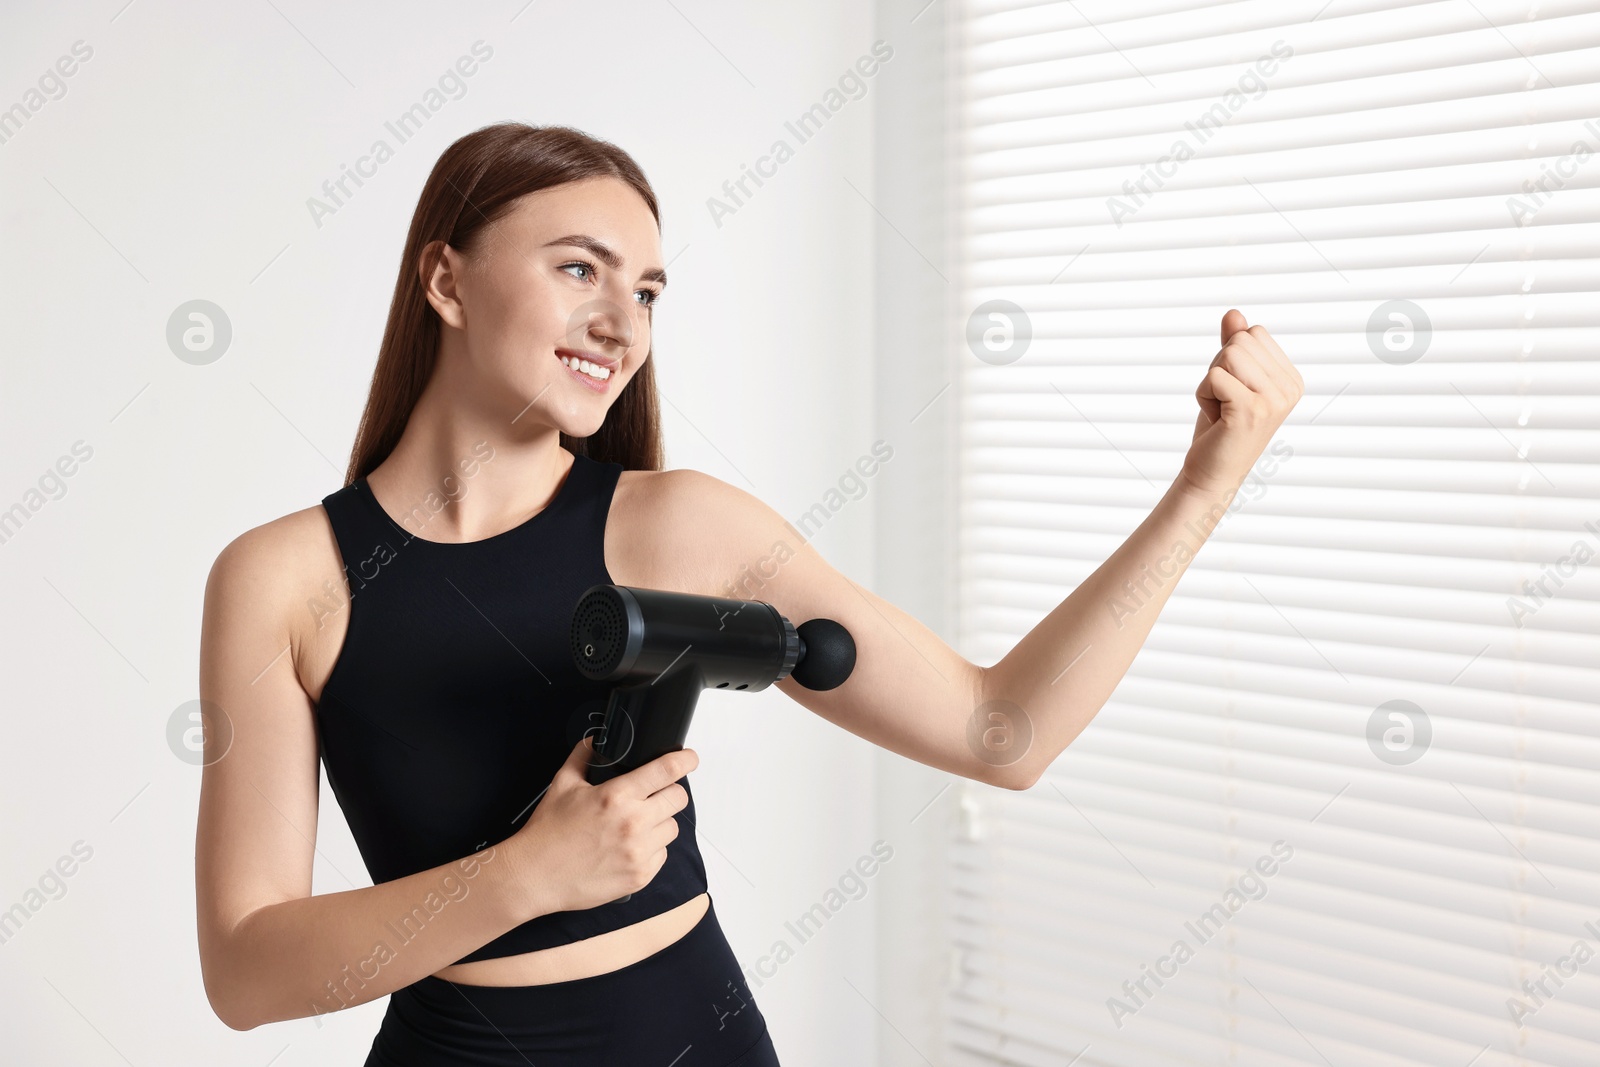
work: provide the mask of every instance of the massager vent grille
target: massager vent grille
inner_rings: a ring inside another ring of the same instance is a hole
[[[625,651],[626,637],[626,610],[618,593],[608,587],[590,591],[581,599],[573,615],[571,637],[574,660],[582,672],[593,677],[603,677],[615,669]]]

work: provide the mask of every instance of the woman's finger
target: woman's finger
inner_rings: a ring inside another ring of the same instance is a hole
[[[1224,368],[1236,379],[1255,392],[1271,398],[1279,395],[1283,388],[1274,378],[1274,363],[1262,349],[1259,342],[1247,333],[1239,333],[1221,350],[1213,361],[1212,366]]]
[[[1294,391],[1287,386],[1291,383],[1303,390],[1303,380],[1287,355],[1265,327],[1258,325],[1250,328],[1249,332],[1255,339],[1262,349],[1272,360],[1277,369],[1277,376],[1284,385],[1286,395]]]

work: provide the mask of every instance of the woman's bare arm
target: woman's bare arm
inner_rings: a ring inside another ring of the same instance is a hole
[[[526,834],[472,856],[381,885],[313,896],[311,880],[318,811],[318,749],[311,701],[296,676],[292,612],[305,610],[304,566],[294,566],[307,517],[302,513],[248,532],[226,547],[213,565],[205,590],[200,665],[206,748],[196,840],[196,893],[199,948],[205,989],[215,1013],[231,1028],[245,1030],[269,1022],[316,1015],[379,998],[445,967],[522,922],[557,908],[546,905],[537,880],[520,876],[533,868]]]
[[[1093,719],[1125,674],[1174,588],[1276,430],[1303,393],[1301,376],[1263,327],[1248,328],[1243,315],[1231,309],[1221,323],[1222,345],[1196,394],[1201,408],[1183,471],[1149,515],[1117,550],[994,665],[980,668],[956,652],[920,621],[838,572],[785,520],[756,496],[693,469],[664,472],[652,506],[665,514],[648,546],[658,570],[678,562],[679,589],[771,604],[797,625],[816,617],[835,619],[850,631],[858,648],[855,670],[841,686],[813,692],[787,677],[776,687],[813,712],[884,748],[936,768],[1008,789],[1027,790]],[[716,516],[717,537],[704,536],[707,515]]]
[[[1023,782],[1034,783],[1098,713],[1125,675],[1183,574],[1221,519],[1277,429],[1304,393],[1303,377],[1263,325],[1249,326],[1243,313],[1231,308],[1220,320],[1220,347],[1195,393],[1199,406],[1193,439],[1179,474],[1152,512],[1101,566],[985,673],[984,699],[997,702],[1009,729],[1029,735],[1033,748],[1016,763]]]

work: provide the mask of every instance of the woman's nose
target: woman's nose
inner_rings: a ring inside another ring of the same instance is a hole
[[[567,335],[580,344],[592,334],[627,348],[631,348],[636,334],[635,314],[628,308],[609,298],[599,297],[585,302],[574,311],[569,321]]]

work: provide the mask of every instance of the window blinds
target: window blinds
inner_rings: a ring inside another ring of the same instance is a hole
[[[1175,477],[1193,430],[1196,389],[1229,306],[1269,328],[1302,371],[1308,392],[1179,585],[1125,679],[1091,725],[1032,790],[1016,793],[965,783],[951,843],[947,901],[955,951],[943,1053],[947,1064],[1575,1067],[1600,1063],[1600,519],[1600,7],[1591,3],[1133,0],[1037,3],[967,0],[949,10],[958,300],[955,353],[960,410],[959,643],[974,662],[993,663],[1123,542]]]

